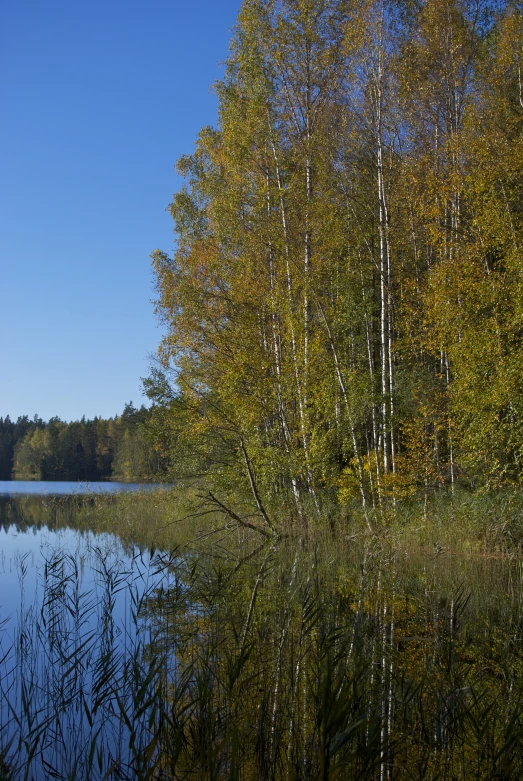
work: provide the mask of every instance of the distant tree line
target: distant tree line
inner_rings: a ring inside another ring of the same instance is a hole
[[[46,422],[36,415],[32,420],[27,416],[20,416],[15,423],[7,416],[0,419],[0,479],[51,480],[159,480],[165,478],[168,460],[155,431],[154,421],[159,416],[156,410],[143,407],[136,409],[132,403],[126,404],[122,415],[108,419],[98,418],[67,422],[55,417]]]

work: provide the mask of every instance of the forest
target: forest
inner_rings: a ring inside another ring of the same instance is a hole
[[[109,419],[95,418],[91,420],[83,419],[68,423],[54,417],[47,422],[36,416],[31,420],[26,416],[19,417],[15,424],[8,416],[0,419],[0,480],[87,480],[91,481],[110,480],[161,480],[165,473],[167,460],[154,445],[150,429],[154,412],[145,408],[136,409],[132,403],[126,404],[122,415]]]
[[[484,0],[366,1],[356,4],[343,0],[245,0],[240,11],[222,81],[215,85],[219,103],[218,126],[202,128],[193,153],[180,158],[176,168],[186,181],[170,206],[178,242],[172,255],[157,249],[152,257],[157,289],[156,310],[164,326],[158,368],[149,382],[151,396],[169,386],[182,414],[194,472],[205,472],[210,503],[234,517],[241,517],[270,534],[284,516],[305,523],[356,501],[367,513],[406,498],[427,498],[440,491],[488,491],[521,485],[523,464],[523,139],[522,12],[518,2]]]
[[[20,584],[20,605],[13,623],[0,615],[6,647],[0,646],[0,781],[36,778],[226,781],[488,781],[523,777],[523,0],[243,0],[217,95],[218,123],[200,130],[194,150],[176,163],[184,183],[170,205],[176,239],[173,253],[157,250],[151,255],[162,340],[143,388],[151,407],[127,406],[119,417],[71,422],[0,418],[0,479],[124,479],[166,481],[161,490],[65,497],[0,497],[0,531],[6,534],[0,575]],[[23,556],[10,554],[26,534],[30,541]]]

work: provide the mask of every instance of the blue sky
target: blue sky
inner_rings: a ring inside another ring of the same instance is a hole
[[[142,404],[140,378],[148,374],[149,356],[155,353],[161,334],[151,303],[154,293],[148,255],[157,247],[170,252],[173,246],[172,222],[166,208],[180,184],[173,167],[179,155],[192,151],[199,128],[216,122],[217,102],[210,85],[221,76],[240,0],[46,0],[4,0],[0,5],[0,276],[0,416],[39,415],[45,419],[57,415],[65,420],[119,414],[127,401]]]

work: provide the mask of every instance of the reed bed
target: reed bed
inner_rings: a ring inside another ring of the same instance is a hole
[[[20,582],[20,604],[15,620],[3,619],[0,636],[0,740],[1,750],[0,779],[52,779],[152,778],[158,760],[158,715],[163,694],[159,685],[170,665],[167,647],[159,643],[146,616],[145,606],[152,593],[158,591],[158,574],[153,560],[137,549],[130,558],[117,555],[117,547],[90,545],[90,538],[84,538],[83,545],[72,554],[63,547],[45,550],[36,595],[26,595],[27,557],[20,558],[17,563]],[[90,571],[87,586],[81,570],[88,564]],[[170,577],[161,571],[165,587]]]
[[[59,549],[48,554],[35,603],[22,599],[14,634],[3,624],[0,633],[0,778],[8,781],[51,779],[156,779],[310,781],[333,779],[388,781],[394,779],[518,779],[523,777],[523,619],[521,563],[513,552],[509,558],[452,557],[440,546],[417,545],[408,550],[376,535],[347,535],[337,540],[283,540],[263,543],[247,531],[235,529],[200,538],[200,547],[181,543],[168,553],[128,546],[129,557],[118,557],[93,543],[89,552],[96,578],[86,589],[78,555]],[[19,561],[20,577],[24,582],[24,560]]]

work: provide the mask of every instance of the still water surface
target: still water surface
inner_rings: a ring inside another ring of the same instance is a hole
[[[143,483],[103,482],[79,482],[57,481],[16,481],[0,481],[0,496],[33,495],[42,496],[59,495],[111,494],[119,492],[159,490],[166,484]]]
[[[32,496],[0,497],[0,760],[5,749],[16,779],[22,779],[31,767],[31,778],[66,777],[78,759],[78,752],[85,753],[95,738],[104,756],[102,778],[116,757],[119,762],[130,762],[130,727],[123,723],[119,710],[131,708],[136,686],[155,687],[156,673],[148,677],[150,655],[162,652],[158,633],[153,628],[154,618],[150,609],[158,594],[172,585],[173,579],[152,551],[142,550],[136,545],[124,545],[116,535],[57,526],[53,529],[45,497],[80,489],[77,483],[45,483],[47,492],[42,494],[42,483],[22,483],[32,491]],[[42,498],[40,517],[35,509],[38,487]],[[103,489],[118,490],[118,483],[102,483]],[[152,487],[124,484],[123,490]],[[60,775],[48,775],[44,768],[56,768]],[[29,744],[39,749],[31,761]],[[29,516],[23,512],[26,501],[32,505]],[[133,664],[136,683],[127,673]],[[69,506],[66,497],[60,500],[62,508]]]
[[[98,504],[91,496],[55,498],[51,495],[0,497],[0,780],[3,760],[14,772],[12,781],[58,779],[99,781],[110,779],[210,778],[201,756],[224,758],[213,778],[222,781],[232,778],[231,765],[241,753],[241,770],[234,778],[288,780],[291,755],[302,779],[325,778],[327,763],[346,781],[415,778],[443,781],[523,778],[523,571],[520,556],[446,554],[438,550],[393,550],[380,540],[326,547],[264,546],[246,536],[228,549],[212,541],[213,550],[187,553],[178,547],[169,557],[124,544],[117,536],[77,530],[65,509]],[[177,769],[170,775],[161,775],[160,762]],[[286,736],[280,743],[271,743],[276,735]],[[272,745],[272,755],[258,748]]]
[[[120,583],[115,591],[112,604],[113,618],[117,621],[123,618],[127,609],[128,589],[123,587],[134,583],[139,597],[149,588],[154,589],[160,581],[160,575],[151,581],[150,570],[151,558],[147,550],[141,551],[137,546],[124,545],[117,535],[74,528],[74,505],[68,503],[67,496],[82,495],[96,493],[115,493],[121,491],[150,490],[159,486],[153,484],[121,483],[34,482],[11,481],[0,483],[0,623],[4,638],[9,624],[13,630],[24,610],[38,604],[48,579],[49,562],[62,558],[67,564],[62,570],[74,569],[75,587],[82,593],[95,592],[102,584],[103,574],[111,573]],[[46,498],[62,494],[60,502],[62,525],[56,525],[53,509],[46,502]],[[70,526],[62,526],[64,518],[69,519]],[[84,501],[91,501],[87,495]]]

